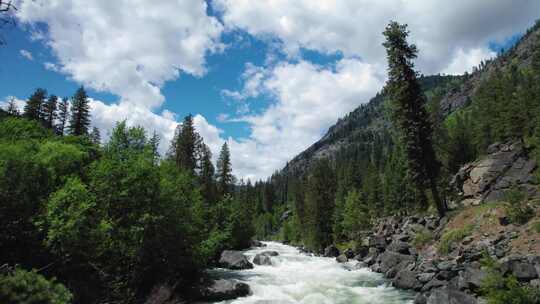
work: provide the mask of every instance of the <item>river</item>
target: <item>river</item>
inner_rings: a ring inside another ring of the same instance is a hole
[[[409,304],[413,302],[413,294],[393,288],[380,274],[373,272],[367,268],[352,270],[355,262],[348,262],[341,265],[332,258],[317,257],[304,254],[294,247],[274,242],[264,242],[268,246],[254,248],[243,252],[251,262],[256,253],[270,250],[279,252],[279,256],[271,257],[273,266],[263,266],[255,265],[254,269],[237,271],[218,269],[211,271],[214,276],[222,278],[233,278],[243,281],[251,287],[252,295],[223,303],[246,304],[287,304],[292,303],[319,304],[355,304]]]

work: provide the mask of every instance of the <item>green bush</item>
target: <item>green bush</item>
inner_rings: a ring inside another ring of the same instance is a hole
[[[17,269],[9,274],[0,276],[0,303],[19,304],[64,304],[71,303],[72,299],[72,295],[61,283],[56,283],[55,279],[48,280],[43,276],[33,271],[26,271],[21,269]]]
[[[416,232],[413,240],[412,243],[416,248],[420,248],[422,247],[433,240],[433,236],[431,232],[430,231],[426,229],[419,230],[421,231]]]
[[[522,286],[514,276],[503,276],[496,261],[486,255],[482,261],[482,263],[489,273],[482,282],[480,290],[481,293],[487,301],[488,304],[533,304],[540,303],[540,295],[538,291],[528,286]]]
[[[513,189],[508,190],[505,194],[504,198],[506,202],[505,209],[508,217],[511,223],[518,224],[523,224],[525,223],[534,216],[534,211],[527,203],[527,197],[525,193],[521,191],[516,187],[511,188]]]
[[[537,233],[540,233],[540,221],[538,221],[534,223],[533,222],[532,227],[533,231]]]
[[[456,229],[450,230],[444,233],[441,238],[438,249],[439,253],[444,254],[448,254],[454,244],[462,240],[471,234],[473,227],[472,225],[468,225],[460,229]]]

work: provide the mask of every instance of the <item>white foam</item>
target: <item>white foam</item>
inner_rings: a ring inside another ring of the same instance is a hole
[[[389,285],[380,274],[375,273],[366,268],[350,271],[352,265],[345,265],[337,263],[333,258],[316,257],[303,254],[293,247],[274,242],[264,242],[267,246],[246,251],[245,254],[251,261],[257,253],[270,250],[277,251],[279,256],[271,257],[272,266],[263,266],[255,265],[254,269],[239,271],[223,271],[234,276],[250,285],[252,291],[252,295],[223,303],[246,304],[292,304],[296,303],[309,304],[355,304],[401,304],[412,303],[412,294],[397,290]]]

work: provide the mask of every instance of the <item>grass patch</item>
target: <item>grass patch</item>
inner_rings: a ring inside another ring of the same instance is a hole
[[[540,233],[540,221],[538,221],[534,222],[531,226],[532,230],[537,233]]]
[[[416,232],[413,240],[412,243],[416,248],[420,248],[424,246],[433,240],[433,235],[430,230],[425,229],[419,230],[421,231]]]
[[[473,229],[473,225],[466,225],[465,227],[458,229],[452,229],[444,233],[441,238],[438,248],[438,252],[441,254],[448,254],[455,243],[459,242],[471,234]]]

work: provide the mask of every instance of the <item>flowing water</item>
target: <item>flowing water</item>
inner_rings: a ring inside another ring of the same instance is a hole
[[[248,284],[252,291],[252,295],[223,303],[241,304],[245,303],[270,304],[278,303],[283,304],[295,303],[316,304],[353,303],[362,304],[412,304],[413,294],[393,288],[380,274],[372,272],[367,268],[352,270],[355,262],[349,262],[342,264],[337,263],[334,258],[315,257],[300,253],[297,248],[273,242],[264,242],[268,246],[254,248],[244,252],[250,262],[257,253],[270,250],[279,252],[279,256],[271,257],[272,266],[264,266],[254,265],[254,269],[237,271],[218,269],[212,271],[213,275],[220,278],[232,278],[240,280]]]

